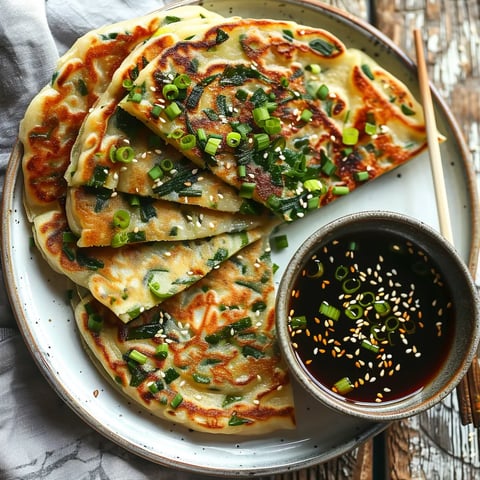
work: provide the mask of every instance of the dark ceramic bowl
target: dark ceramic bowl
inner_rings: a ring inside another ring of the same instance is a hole
[[[480,313],[477,291],[468,269],[451,244],[432,228],[410,217],[396,213],[371,211],[347,215],[319,229],[304,242],[293,257],[281,280],[277,297],[276,319],[279,342],[292,375],[308,392],[325,405],[341,412],[378,421],[389,421],[415,415],[431,407],[452,391],[466,373],[478,346]]]

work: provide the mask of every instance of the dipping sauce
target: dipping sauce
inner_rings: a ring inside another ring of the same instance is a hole
[[[325,388],[349,401],[372,403],[391,402],[416,393],[435,375],[447,356],[453,336],[454,310],[451,293],[434,260],[411,242],[390,231],[364,230],[338,237],[319,246],[298,274],[291,293],[288,319],[291,342],[299,359],[314,381]]]

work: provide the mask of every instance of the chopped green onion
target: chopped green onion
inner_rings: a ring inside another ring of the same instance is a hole
[[[152,108],[151,113],[152,117],[157,118],[158,118],[164,109],[164,107],[160,105],[156,104],[154,104]]]
[[[164,173],[160,165],[155,165],[155,166],[151,168],[148,172],[148,174],[153,181],[160,179],[164,176]]]
[[[350,191],[348,186],[346,186],[336,185],[332,187],[332,193],[335,195],[345,195],[349,193]]]
[[[78,238],[73,232],[69,231],[66,231],[62,233],[62,242],[65,243],[76,243],[78,239]]]
[[[179,144],[181,149],[184,150],[189,150],[195,147],[196,145],[196,139],[195,135],[191,134],[187,134],[180,139]]]
[[[350,294],[355,292],[360,288],[361,284],[361,282],[356,278],[348,278],[346,279],[345,279],[342,285],[343,291],[348,294]]]
[[[130,163],[134,159],[135,155],[133,148],[129,146],[124,146],[115,150],[114,155],[115,161],[123,163]]]
[[[307,70],[313,73],[313,74],[317,74],[321,72],[321,68],[320,65],[316,64],[310,64],[306,66],[306,70]]]
[[[313,116],[313,112],[308,109],[304,109],[301,114],[300,116],[300,120],[303,122],[309,122]]]
[[[312,210],[318,208],[320,204],[320,199],[318,196],[314,196],[310,198],[308,198],[307,203],[307,210]]]
[[[164,98],[171,101],[177,98],[179,94],[179,90],[177,86],[174,84],[167,84],[163,86],[162,93],[164,97]]]
[[[260,126],[262,126],[264,121],[270,118],[270,114],[267,108],[263,106],[255,108],[254,108],[252,112],[253,118],[256,124]]]
[[[274,135],[280,133],[282,128],[280,119],[276,117],[271,117],[264,121],[263,127],[266,133],[270,135]]]
[[[359,132],[357,128],[353,127],[346,127],[343,129],[342,136],[342,140],[345,145],[354,145],[358,142],[359,136]]]
[[[129,91],[132,89],[134,83],[133,82],[130,78],[126,78],[128,79],[123,80],[122,85],[122,87]]]
[[[347,276],[349,272],[348,268],[343,265],[339,265],[336,269],[335,274],[335,279],[340,281],[344,280]]]
[[[174,130],[167,135],[167,138],[179,139],[184,135],[184,131],[180,128],[175,128]]]
[[[134,349],[130,351],[130,352],[128,355],[129,358],[142,365],[146,363],[148,357],[142,353],[137,350]]]
[[[124,229],[128,227],[130,223],[130,214],[127,210],[119,209],[114,213],[113,218],[113,223],[115,227],[123,228]]]
[[[253,196],[254,191],[256,186],[256,184],[252,182],[243,182],[240,187],[240,189],[239,193],[240,197],[245,198],[251,199]]]
[[[162,169],[164,172],[168,172],[172,170],[174,168],[174,164],[172,160],[168,158],[165,158],[160,161],[160,165]]]
[[[362,293],[359,299],[359,304],[364,307],[366,307],[372,304],[376,299],[376,297],[374,293],[370,291],[368,291]]]
[[[215,155],[221,143],[221,139],[213,137],[209,137],[206,144],[204,149],[205,153],[209,154],[210,155]]]
[[[99,333],[101,330],[103,326],[103,319],[98,314],[94,313],[89,313],[88,318],[87,326],[89,330],[95,333]]]
[[[408,107],[407,105],[403,104],[401,106],[402,113],[403,113],[408,116],[410,116],[415,115],[415,111]]]
[[[317,89],[316,94],[316,95],[320,100],[324,100],[328,97],[329,93],[329,89],[327,85],[323,84]]]
[[[202,142],[207,141],[207,135],[204,129],[203,128],[199,128],[197,131],[197,136],[199,140],[200,141]]]
[[[361,347],[373,352],[374,353],[378,353],[378,352],[380,349],[379,345],[375,344],[373,344],[369,341],[364,339],[363,341],[362,339]]]
[[[273,246],[276,250],[287,248],[289,244],[287,235],[283,234],[284,235],[278,235],[272,238]]]
[[[363,64],[362,63],[361,68],[363,72],[370,80],[374,80],[374,76],[369,65],[365,64]]]
[[[176,409],[183,401],[183,396],[179,393],[177,393],[172,400],[170,404],[172,408]]]
[[[182,112],[181,108],[180,107],[177,103],[174,102],[165,107],[164,112],[168,119],[172,121],[173,120],[179,116]]]
[[[128,242],[128,233],[126,232],[117,232],[112,238],[111,242],[111,246],[114,248],[118,248],[123,246],[127,244]]]
[[[242,178],[246,177],[246,165],[239,165],[238,168],[237,172],[238,176]]]
[[[148,385],[148,390],[149,388],[150,393],[155,394],[162,390],[163,390],[164,386],[162,382],[159,380],[157,381],[152,383]]]
[[[270,144],[270,140],[268,134],[264,133],[259,133],[254,135],[254,139],[255,145],[256,150],[259,151],[266,149]]]
[[[229,132],[226,138],[226,142],[229,147],[235,148],[240,145],[241,139],[241,134],[237,132]]]
[[[358,304],[350,304],[345,310],[345,315],[350,319],[355,320],[360,319],[362,315],[364,310],[363,307]]]
[[[355,180],[362,182],[368,180],[369,178],[369,173],[366,171],[361,171],[359,172],[355,172],[354,175]]]
[[[168,344],[166,343],[161,343],[156,347],[154,355],[155,355],[155,357],[162,359],[166,359],[168,355]]]
[[[289,322],[290,325],[293,330],[297,330],[306,328],[307,324],[307,320],[305,315],[302,316],[292,317]]]
[[[325,188],[324,184],[319,180],[317,179],[307,179],[303,184],[304,188],[310,192],[318,191],[323,192]]]
[[[369,135],[373,135],[376,133],[377,129],[375,124],[368,122],[366,122],[365,127],[365,133]]]
[[[306,272],[306,276],[309,278],[319,278],[323,276],[324,274],[324,266],[322,262],[317,259],[313,262],[315,267],[315,268]]]
[[[353,390],[354,386],[348,377],[344,377],[336,382],[333,386],[334,391],[335,391],[341,395],[343,395],[347,394]]]
[[[319,312],[329,318],[336,321],[339,319],[340,315],[340,310],[332,305],[331,305],[324,301],[323,300],[320,306],[319,311]]]
[[[189,86],[190,86],[192,80],[191,79],[187,74],[179,74],[174,80],[174,85],[179,89],[185,89]]]
[[[204,384],[208,384],[211,382],[211,378],[209,376],[200,374],[198,373],[193,373],[192,376],[193,380],[197,383]]]
[[[235,96],[239,101],[244,102],[248,97],[248,93],[247,91],[242,89],[238,89],[236,92]]]
[[[391,312],[391,307],[389,303],[388,302],[384,300],[379,300],[381,301],[375,301],[374,304],[375,311],[381,316],[384,316]]]

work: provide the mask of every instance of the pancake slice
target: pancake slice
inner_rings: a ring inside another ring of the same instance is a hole
[[[121,194],[112,195],[112,191],[107,189],[72,188],[68,188],[66,207],[68,224],[71,230],[78,238],[77,245],[81,247],[102,246],[120,246],[128,241],[129,236],[136,236],[136,243],[159,241],[175,241],[192,240],[230,232],[238,232],[258,227],[269,219],[264,215],[246,215],[218,211],[187,204],[176,204],[168,201]]]
[[[192,430],[221,434],[265,434],[274,430],[295,428],[292,390],[287,371],[279,355],[274,333],[274,291],[271,262],[267,247],[268,243],[264,238],[246,247],[222,265],[222,270],[214,270],[193,286],[125,325],[88,295],[77,305],[75,313],[77,324],[89,352],[97,361],[99,368],[109,376],[123,393],[148,409],[152,414],[184,425]]]
[[[51,211],[35,218],[34,225],[35,241],[46,260],[54,270],[64,274],[77,284],[88,289],[96,299],[110,309],[124,322],[128,322],[145,310],[152,308],[196,282],[239,250],[265,235],[268,236],[274,227],[274,223],[264,223],[261,227],[237,233],[226,233],[203,239],[179,242],[173,241],[142,243],[136,243],[136,234],[127,237],[127,244],[119,248],[107,247],[80,248],[76,246],[76,237],[71,237],[64,212],[60,211]]]
[[[179,42],[167,49],[141,71],[130,93],[120,102],[120,106],[178,149],[182,148],[183,137],[195,136],[196,144],[182,152],[200,167],[208,168],[222,180],[238,189],[241,196],[264,204],[287,221],[291,221],[348,193],[413,158],[427,146],[422,108],[405,85],[360,51],[346,48],[340,40],[330,33],[289,22],[269,20],[243,19],[213,26],[201,39]],[[165,93],[172,82],[172,77],[187,76],[191,81],[184,96],[172,99]]]

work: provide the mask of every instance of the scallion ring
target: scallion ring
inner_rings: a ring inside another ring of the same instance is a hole
[[[174,84],[167,84],[163,86],[162,93],[164,97],[164,98],[171,101],[177,98],[179,94],[179,90],[177,86]]]
[[[235,148],[239,146],[242,138],[240,133],[236,132],[230,132],[227,134],[226,141],[227,145],[232,148]]]
[[[192,81],[190,77],[186,74],[180,74],[175,78],[173,83],[177,88],[182,90],[188,88],[186,87],[190,86]]]
[[[135,156],[135,153],[132,147],[128,146],[124,146],[115,150],[114,156],[115,160],[115,161],[123,163],[131,163]]]
[[[183,150],[189,150],[195,147],[196,145],[196,139],[195,135],[191,134],[187,134],[182,137],[179,142],[180,148]]]
[[[113,218],[113,223],[115,227],[118,227],[124,229],[128,227],[130,223],[130,214],[127,210],[119,209],[114,213]]]

